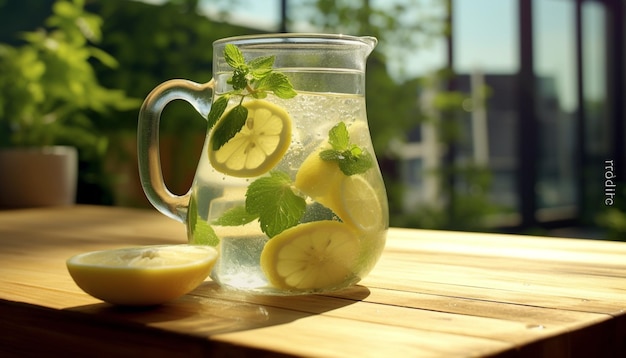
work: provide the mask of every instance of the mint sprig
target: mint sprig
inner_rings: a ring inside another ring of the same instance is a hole
[[[188,229],[188,240],[190,244],[197,245],[202,245],[217,246],[221,241],[211,226],[199,216],[197,201],[195,196],[192,196],[190,200],[187,219]]]
[[[214,130],[212,148],[218,150],[241,130],[247,119],[247,110],[242,104],[245,97],[252,97],[258,99],[266,98],[269,92],[282,99],[290,99],[297,95],[288,77],[284,74],[273,69],[276,56],[261,56],[246,62],[242,52],[234,44],[226,44],[224,48],[224,57],[226,62],[233,70],[233,74],[226,82],[232,86],[232,90],[217,98],[212,105],[207,118],[209,131],[217,123],[224,113],[231,98],[235,96],[239,96],[239,103],[231,109]]]
[[[212,224],[225,226],[235,226],[244,225],[258,218],[261,230],[270,238],[293,226],[297,225],[306,212],[306,200],[294,192],[292,188],[292,181],[287,173],[275,171],[268,176],[259,178],[250,184],[246,193],[245,205],[235,207],[227,211]]]
[[[340,122],[329,131],[329,137],[328,142],[333,148],[320,152],[320,158],[325,161],[332,161],[336,162],[343,173],[348,176],[363,173],[370,169],[373,165],[373,158],[369,152],[364,148],[351,143],[349,133],[344,122]]]
[[[271,172],[270,176],[259,178],[249,185],[246,194],[245,206],[248,213],[258,215],[262,231],[267,234],[270,238],[291,227],[297,225],[300,219],[304,214],[306,210],[306,204],[305,199],[295,193],[292,188],[292,183],[290,178],[285,172]]]
[[[234,207],[228,210],[219,218],[212,223],[216,225],[227,226],[236,226],[248,224],[258,218],[258,214],[251,214],[247,212],[244,205]]]

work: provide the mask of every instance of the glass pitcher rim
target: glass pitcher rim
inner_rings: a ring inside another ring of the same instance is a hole
[[[372,36],[358,36],[342,34],[322,33],[313,33],[297,32],[295,33],[279,33],[257,34],[244,35],[236,36],[232,36],[220,39],[213,42],[214,45],[223,45],[230,42],[248,42],[261,44],[271,40],[286,42],[285,40],[294,40],[299,39],[305,42],[315,43],[315,41],[339,44],[343,43],[348,44],[360,43],[368,47],[370,51],[374,49],[378,42],[377,38]]]

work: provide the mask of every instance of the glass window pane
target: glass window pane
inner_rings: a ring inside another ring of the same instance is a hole
[[[536,80],[536,111],[539,135],[537,142],[528,145],[538,145],[538,180],[536,184],[537,202],[540,209],[576,205],[575,170],[574,152],[576,120],[575,113],[577,109],[576,96],[575,24],[575,2],[558,0],[534,0],[533,5],[534,29],[534,56]],[[543,216],[539,211],[540,220],[549,218]]]
[[[586,138],[587,150],[594,158],[608,153],[609,141],[604,139],[609,138],[606,110],[606,47],[606,34],[604,26],[606,22],[605,9],[601,4],[594,2],[584,2],[582,15],[583,29],[583,60],[584,66],[583,70],[584,80],[583,96],[585,101],[586,117]]]
[[[590,183],[584,189],[584,194],[586,214],[591,216],[586,219],[593,219],[594,213],[604,208],[604,191],[595,184],[599,183],[598,178],[604,178],[604,161],[609,157],[610,147],[610,123],[607,105],[607,53],[606,44],[607,34],[605,25],[607,21],[605,6],[597,2],[583,2],[582,13],[583,31],[582,35],[583,47],[583,81],[584,118],[585,158],[583,158],[583,174],[585,178],[585,183]]]
[[[491,172],[492,182],[490,200],[508,211],[515,211],[518,205],[516,174],[517,163],[516,156],[517,150],[516,133],[518,117],[517,112],[517,87],[516,76],[519,66],[518,15],[517,0],[454,0],[453,30],[454,42],[454,69],[458,76],[458,90],[468,93],[480,90],[483,84],[489,91],[484,112],[475,107],[468,111],[467,128],[470,145],[465,153],[459,153],[462,159],[479,161],[484,160]]]

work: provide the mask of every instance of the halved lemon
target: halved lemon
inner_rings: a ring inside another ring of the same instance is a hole
[[[359,253],[360,243],[355,232],[346,225],[335,221],[318,221],[301,224],[286,230],[269,240],[263,250],[260,258],[261,268],[272,285],[278,288],[293,290],[319,290],[336,288],[350,282],[354,275],[354,267]]]
[[[66,263],[70,275],[81,289],[92,296],[107,302],[118,305],[143,306],[161,304],[175,299],[191,291],[200,285],[209,275],[218,255],[214,248],[208,246],[182,245],[159,245],[96,251],[79,254],[68,259]]]
[[[279,106],[264,100],[255,100],[243,103],[249,112],[245,124],[237,134],[216,151],[209,147],[209,160],[215,169],[225,174],[237,177],[254,177],[265,173],[272,169],[282,158],[286,152],[291,142],[291,119],[288,113]],[[225,120],[226,116],[223,116],[221,120]]]

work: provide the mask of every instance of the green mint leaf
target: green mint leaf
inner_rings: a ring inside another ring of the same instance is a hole
[[[248,213],[243,205],[234,207],[228,210],[219,218],[212,223],[216,225],[227,226],[235,226],[244,225],[253,221],[258,218],[258,215]]]
[[[319,153],[321,159],[325,161],[339,161],[341,158],[341,152],[333,149],[328,149],[330,150],[325,150]]]
[[[359,156],[364,152],[363,149],[353,144],[352,144],[350,148],[348,150],[351,156]]]
[[[249,70],[245,67],[234,68],[233,76],[226,82],[231,85],[232,85],[233,89],[237,91],[237,90],[241,90],[246,88],[248,84],[248,78]]]
[[[241,66],[245,66],[245,61],[244,57],[242,53],[236,45],[230,44],[226,44],[224,48],[224,56],[225,60],[229,66],[235,69]]]
[[[216,124],[219,119],[223,114],[228,104],[229,99],[231,95],[223,95],[215,100],[215,101],[211,106],[211,108],[207,118],[208,126],[207,130],[209,130]]]
[[[212,146],[213,150],[217,150],[220,148],[238,133],[245,124],[247,119],[248,109],[240,104],[231,109],[221,121],[216,126],[212,138]]]
[[[195,245],[202,245],[217,246],[221,241],[211,226],[204,220],[200,217],[198,213],[196,200],[193,195],[190,201],[187,221],[188,225],[188,243]]]
[[[251,214],[258,214],[262,232],[267,234],[270,238],[280,233],[286,229],[297,225],[300,219],[304,214],[306,210],[306,204],[305,199],[295,194],[291,188],[291,179],[286,173],[280,172],[271,172],[269,177],[261,177],[250,184],[246,193],[246,210]]]
[[[251,96],[256,99],[263,99],[267,97],[267,92],[263,91],[258,91],[251,93]]]
[[[339,151],[331,149],[320,152],[320,158],[325,161],[335,161],[343,173],[348,176],[363,173],[370,169],[373,165],[373,159],[370,153],[358,147],[354,147],[344,151]]]
[[[302,223],[325,220],[341,220],[337,216],[332,210],[328,208],[323,205],[316,202],[311,203],[313,204],[308,205],[304,214],[300,221]]]
[[[319,154],[321,159],[325,161],[335,161],[343,173],[348,176],[363,173],[370,169],[374,164],[374,160],[371,154],[363,148],[350,143],[349,133],[344,122],[340,122],[329,131],[329,137],[328,141],[333,149],[324,150]]]
[[[348,131],[346,126],[344,122],[340,122],[332,128],[329,132],[329,137],[328,141],[332,148],[338,151],[343,151],[347,149],[349,145],[350,140]]]
[[[358,155],[353,155],[351,151],[346,151],[342,153],[343,159],[338,160],[339,167],[344,174],[348,176],[359,174],[363,173],[370,169],[373,165],[373,159],[370,153],[366,151],[362,151],[362,153]]]
[[[282,73],[276,72],[271,72],[264,77],[257,81],[256,85],[256,89],[260,91],[270,91],[274,93],[277,97],[284,99],[289,99],[295,97],[297,94],[287,76]]]
[[[193,237],[189,241],[190,244],[197,245],[206,245],[215,247],[219,244],[220,240],[219,238],[213,229],[206,221],[202,220],[198,220],[195,226]]]
[[[262,78],[272,71],[272,67],[275,60],[275,56],[261,56],[263,57],[258,57],[252,60],[247,64],[253,77],[258,80]]]

